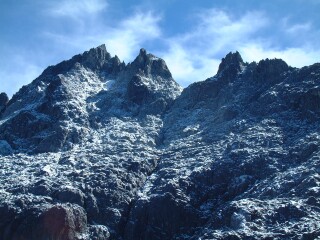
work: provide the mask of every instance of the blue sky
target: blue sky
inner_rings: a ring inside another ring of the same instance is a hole
[[[217,70],[220,61],[228,52],[238,50],[246,62],[257,61],[266,58],[283,58],[290,66],[299,67],[320,61],[320,0],[201,0],[197,1],[185,0],[123,0],[0,0],[0,92],[5,91],[11,97],[21,86],[29,83],[39,75],[49,65],[53,65],[70,58],[74,55],[104,43],[111,55],[116,55],[127,63],[134,59],[142,47],[165,60],[174,77],[182,86],[186,86],[195,81],[203,80],[214,75]]]

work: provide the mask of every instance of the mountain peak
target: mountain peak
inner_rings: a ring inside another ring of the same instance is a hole
[[[96,48],[96,49],[100,49],[106,52],[107,52],[106,45],[104,44],[102,44],[97,47]]]
[[[166,79],[168,78],[172,78],[172,76],[164,60],[153,55],[153,54],[149,53],[143,48],[141,48],[139,54],[136,58],[131,64],[131,67],[136,71],[144,74],[145,75],[152,75],[156,76],[157,75],[162,77]]]
[[[153,61],[151,60],[155,60],[159,59],[152,54],[151,53],[147,53],[146,49],[142,48],[141,48],[139,52],[139,54],[136,58],[133,63],[140,65],[140,66],[145,65],[151,65],[149,64]]]
[[[239,72],[241,70],[241,66],[245,65],[244,64],[243,60],[239,52],[237,51],[234,53],[230,52],[223,58],[219,66],[218,74],[219,73],[221,73],[226,70],[231,71],[229,70],[234,70],[237,72]]]
[[[84,52],[82,56],[82,60],[83,64],[93,69],[96,68],[101,68],[104,64],[106,62],[110,60],[111,59],[111,55],[110,54],[107,50],[105,44],[103,44],[95,48],[92,48],[88,51]]]
[[[141,56],[147,56],[147,53],[145,49],[143,48],[141,48],[139,54]]]
[[[169,103],[181,93],[181,87],[174,80],[164,60],[153,55],[149,53],[143,48],[141,48],[139,54],[136,58],[132,63],[128,65],[128,70],[132,77],[129,82],[128,87],[127,95],[130,100],[140,105],[143,104],[149,104],[155,102],[161,103],[162,106],[155,108],[155,106],[151,107],[153,112],[157,109],[161,109],[162,112],[165,106]]]
[[[52,66],[50,66],[46,69],[44,71],[42,75],[55,75],[63,73],[68,71],[73,68],[76,63],[80,63],[81,64],[85,67],[89,68],[93,70],[105,69],[107,70],[111,67],[109,66],[109,62],[116,63],[117,66],[112,66],[112,68],[120,68],[122,64],[121,65],[120,59],[116,56],[112,58],[110,54],[107,50],[105,44],[103,44],[95,48],[91,48],[89,51],[85,51],[84,53],[73,56],[71,59],[64,61],[56,65]]]

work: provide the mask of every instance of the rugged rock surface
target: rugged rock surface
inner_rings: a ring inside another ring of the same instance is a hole
[[[6,93],[2,92],[1,94],[0,92],[0,115],[1,117],[1,113],[4,111],[7,104],[9,100],[9,99]]]
[[[268,59],[255,63],[245,63],[238,52],[229,54],[222,60],[217,75],[202,82],[193,83],[183,90],[174,80],[164,61],[141,49],[139,54],[133,62],[126,65],[116,57],[112,57],[102,45],[45,70],[38,78],[15,94],[9,102],[5,101],[0,121],[0,239],[254,239],[315,239],[320,236],[320,63],[299,69],[290,67],[280,59]]]

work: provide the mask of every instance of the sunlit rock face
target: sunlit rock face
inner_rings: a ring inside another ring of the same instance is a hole
[[[222,60],[217,75],[183,89],[175,82],[165,62],[142,48],[133,63],[126,64],[108,53],[105,46],[101,45],[47,69],[29,85],[23,87],[9,100],[5,93],[0,93],[0,239],[192,239],[316,239],[320,234],[320,64],[299,69],[290,67],[281,59],[268,59],[246,64],[238,52],[228,54]]]

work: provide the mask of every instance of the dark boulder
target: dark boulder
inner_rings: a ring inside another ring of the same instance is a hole
[[[0,235],[1,239],[11,239],[13,240],[30,239],[44,240],[49,239],[74,240],[81,240],[88,232],[86,215],[83,209],[75,205],[67,204],[65,205],[61,205],[49,206],[44,209],[29,209],[24,211],[24,214],[13,213],[15,217],[6,220],[11,222],[6,225]],[[1,211],[7,211],[6,216],[10,216],[10,209],[6,208]]]
[[[147,200],[142,199],[135,203],[135,206],[131,213],[131,217],[125,231],[125,239],[133,239],[131,240],[140,239],[173,239],[173,236],[181,232],[185,232],[202,223],[202,221],[196,211],[189,205],[184,202],[174,198],[172,194],[168,193],[164,193],[166,194],[154,196]]]
[[[39,221],[34,227],[33,235],[33,239],[58,239],[69,240],[82,239],[83,235],[88,232],[87,226],[87,222],[86,215],[83,209],[79,207],[72,205],[58,205],[50,208],[43,212],[39,217]]]
[[[61,201],[62,202],[67,202],[77,204],[80,206],[83,206],[84,204],[84,195],[82,191],[76,188],[66,187],[62,187],[64,188],[59,189],[57,193],[56,194],[57,199]]]

